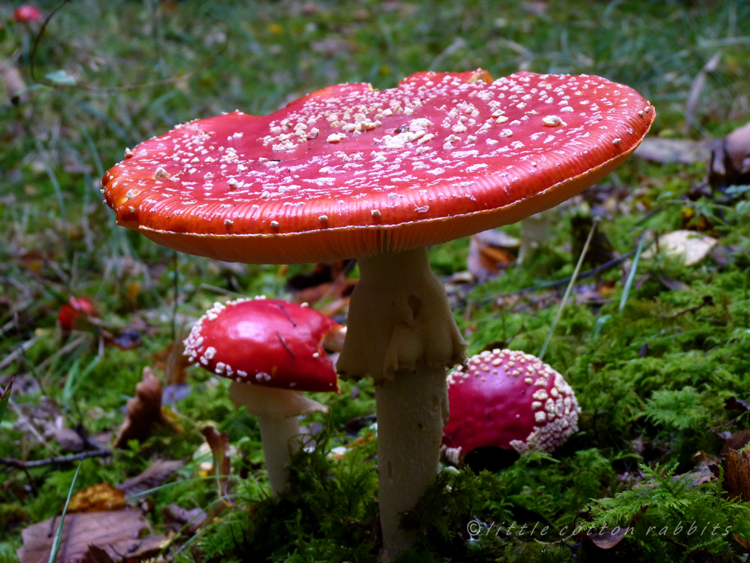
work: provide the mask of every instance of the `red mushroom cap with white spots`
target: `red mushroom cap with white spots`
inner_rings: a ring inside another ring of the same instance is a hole
[[[268,116],[258,117],[236,112],[187,123],[126,151],[125,160],[112,168],[102,180],[107,203],[116,211],[118,224],[137,230],[158,243],[189,253],[248,263],[286,263],[322,261],[407,250],[450,240],[519,220],[564,201],[607,175],[624,161],[643,139],[655,117],[653,107],[631,88],[594,76],[541,75],[523,72],[492,81],[488,73],[482,70],[459,73],[420,72],[402,80],[397,88],[375,92],[369,84],[337,84],[309,94]]]
[[[19,23],[28,23],[41,21],[43,18],[42,12],[36,7],[29,5],[20,5],[14,12],[13,17],[13,21]]]
[[[185,354],[194,362],[211,372],[244,383],[299,391],[338,392],[337,378],[333,363],[323,348],[323,341],[327,333],[339,327],[336,322],[312,309],[292,303],[273,299],[258,298],[231,301],[224,305],[216,303],[194,326],[185,343]]]
[[[459,368],[448,376],[450,411],[450,420],[444,431],[443,443],[449,453],[448,457],[462,459],[469,452],[477,448],[492,446],[507,449],[514,449],[520,453],[530,450],[553,451],[565,442],[577,429],[579,407],[572,389],[556,371],[535,357],[522,352],[496,349],[472,357],[468,362],[468,369]]]

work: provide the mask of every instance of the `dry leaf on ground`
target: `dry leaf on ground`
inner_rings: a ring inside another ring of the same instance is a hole
[[[123,482],[118,488],[125,492],[126,496],[131,496],[158,487],[169,480],[173,474],[184,466],[184,462],[177,460],[156,460],[144,471],[140,474]]]
[[[604,530],[602,533],[598,532],[590,534],[582,533],[580,535],[601,549],[607,550],[616,547],[626,536],[629,528],[620,528],[615,530]]]
[[[188,357],[184,355],[184,345],[183,341],[185,336],[181,331],[177,338],[171,344],[152,355],[155,367],[165,372],[168,385],[184,384],[186,377],[186,369],[192,365]]]
[[[658,248],[660,252],[673,255],[682,259],[686,266],[691,266],[697,264],[707,256],[711,250],[718,242],[715,238],[692,231],[684,230],[678,230],[660,236],[658,240]],[[652,245],[643,255],[644,258],[653,258],[656,252],[656,248]]]
[[[503,267],[515,260],[515,256],[505,249],[519,247],[519,241],[499,230],[488,230],[477,234],[471,237],[469,252],[467,258],[467,268],[477,281],[483,282],[500,272]]]
[[[221,497],[227,495],[228,481],[228,477],[231,472],[231,461],[229,457],[229,437],[226,431],[219,433],[213,426],[206,426],[201,430],[212,452],[214,460],[214,468],[213,472],[219,476],[219,493]]]
[[[724,478],[723,485],[730,498],[741,497],[743,501],[750,502],[750,454],[745,451],[739,451],[731,449],[723,458],[722,463],[724,470]]]
[[[98,512],[126,508],[122,502],[126,492],[107,483],[100,483],[84,488],[73,495],[70,500],[67,511],[69,513]]]
[[[191,510],[185,509],[174,503],[162,508],[162,518],[165,524],[176,531],[182,529],[190,535],[194,535],[206,520],[207,516],[206,512],[200,508],[195,508]]]
[[[136,385],[136,397],[127,401],[126,419],[121,427],[115,442],[115,448],[123,447],[131,440],[144,440],[151,436],[156,429],[165,424],[171,424],[170,420],[162,409],[162,385],[159,379],[149,367],[144,367],[142,381]]]
[[[119,561],[123,559],[122,554],[127,554],[128,558],[144,557],[148,555],[155,555],[161,548],[166,540],[165,536],[149,536],[143,539],[139,539],[140,534],[147,529],[147,523],[140,511],[129,509],[117,511],[68,514],[65,519],[57,561],[63,562],[94,561],[107,561],[101,552],[105,551],[112,561]],[[31,525],[22,532],[23,547],[18,550],[19,563],[48,563],[56,529],[59,524],[59,517]],[[90,557],[88,554],[92,545],[98,548]]]

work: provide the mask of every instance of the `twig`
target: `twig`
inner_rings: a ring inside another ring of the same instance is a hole
[[[40,364],[36,366],[36,370],[41,371],[46,368],[55,360],[59,357],[65,354],[85,343],[88,338],[88,335],[83,335],[74,339],[41,362]]]
[[[294,353],[286,342],[285,340],[278,330],[276,332],[281,342],[286,349],[291,355],[293,359],[297,359]]]
[[[14,401],[11,396],[9,399],[9,406],[15,413],[19,421],[24,424],[39,442],[50,451],[57,454],[59,451],[45,439],[29,418],[25,415]]]
[[[525,288],[509,292],[498,294],[494,296],[474,301],[475,302],[484,302],[493,300],[502,297],[538,291],[541,290],[554,288],[566,285],[571,281],[573,276],[539,284]],[[625,261],[635,254],[636,250],[632,250],[599,266],[578,274],[576,280],[588,279],[612,268]]]
[[[40,340],[41,336],[34,336],[34,337],[25,342],[21,344],[12,352],[1,361],[0,362],[0,370],[5,368],[18,358],[22,356],[25,352],[27,350]]]
[[[280,306],[279,307],[286,316],[291,323],[296,328],[297,324],[295,322],[291,317],[284,307],[279,301],[275,300],[273,301],[276,305]],[[282,341],[283,343],[283,339],[282,337]],[[286,343],[284,343],[285,345],[286,347]],[[281,338],[280,334],[279,337]],[[278,330],[277,333],[278,335]]]
[[[657,318],[668,319],[674,319],[679,317],[685,314],[690,313],[696,312],[706,306],[713,306],[714,304],[713,300],[711,296],[704,296],[701,304],[691,307],[686,308],[669,315],[660,314],[656,316]]]
[[[69,456],[53,457],[39,460],[29,461],[25,461],[17,459],[0,457],[0,465],[5,465],[18,468],[23,470],[50,465],[59,465],[71,463],[89,458],[102,457],[108,457],[112,455],[111,449],[101,449],[99,450],[89,451]]]

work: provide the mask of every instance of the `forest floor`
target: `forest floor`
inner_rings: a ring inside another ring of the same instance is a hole
[[[373,383],[341,382],[341,395],[313,395],[330,410],[304,419],[313,441],[295,460],[289,493],[271,500],[256,420],[228,400],[228,381],[186,364],[181,351],[187,328],[217,301],[262,294],[309,304],[345,323],[349,295],[358,275],[354,264],[272,266],[232,264],[175,253],[117,225],[99,190],[103,173],[122,159],[123,150],[186,121],[235,109],[262,116],[309,92],[337,82],[367,82],[386,89],[415,71],[487,69],[496,78],[518,71],[599,75],[633,87],[654,105],[658,115],[643,151],[585,193],[551,212],[550,234],[518,262],[519,224],[501,227],[506,236],[463,239],[430,249],[431,266],[442,278],[471,355],[496,346],[538,355],[553,329],[544,357],[574,388],[581,408],[578,433],[553,454],[529,453],[511,462],[484,455],[458,471],[445,464],[435,485],[403,522],[423,538],[402,561],[744,561],[750,550],[750,430],[750,186],[708,174],[710,145],[750,120],[750,4],[741,0],[603,1],[375,0],[240,2],[82,0],[60,3],[39,41],[40,23],[13,23],[11,3],[0,6],[0,229],[0,394],[14,383],[0,406],[0,562],[48,561],[67,499],[63,551],[91,561],[162,559],[181,561],[377,561],[379,543]],[[59,311],[71,297],[88,299],[99,317],[78,316],[67,332],[58,324]],[[558,322],[554,322],[594,218],[598,229]],[[670,254],[660,236],[689,230]],[[47,17],[57,5],[43,1],[38,6]],[[139,399],[125,409],[143,378]]]

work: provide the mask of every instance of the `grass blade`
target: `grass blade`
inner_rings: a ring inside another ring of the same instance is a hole
[[[568,300],[588,250],[589,246],[594,234],[598,220],[595,220],[589,233],[574,271],[566,290],[555,318],[551,326],[539,355],[539,360],[542,360],[544,356],[555,329],[561,317],[562,312]]]
[[[49,563],[55,563],[60,548],[65,517],[73,491],[82,463],[82,460],[79,464],[75,474],[73,478],[66,502],[61,516],[59,525],[55,536],[50,554]]]
[[[630,291],[632,286],[639,261],[645,242],[647,236],[642,236],[633,261],[622,295],[619,308],[619,313],[622,313],[629,296]]]

